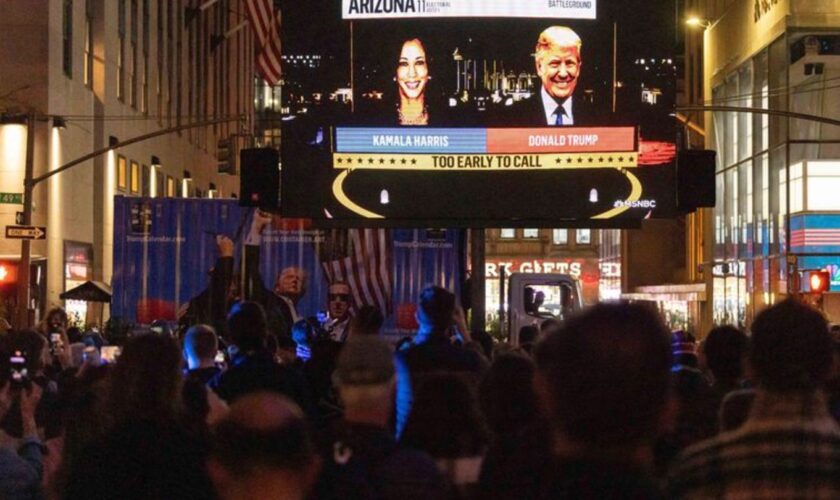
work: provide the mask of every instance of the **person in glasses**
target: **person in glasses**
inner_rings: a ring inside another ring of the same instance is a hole
[[[322,326],[329,335],[330,339],[334,341],[341,342],[345,341],[349,332],[349,326],[351,317],[350,310],[351,291],[349,285],[343,282],[333,282],[328,289],[328,297],[327,316]]]

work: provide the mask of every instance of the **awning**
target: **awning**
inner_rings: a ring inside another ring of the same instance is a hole
[[[112,294],[110,287],[102,282],[94,281],[88,281],[59,295],[62,300],[76,300],[90,302],[99,302],[110,303]]]
[[[706,291],[704,283],[695,283],[691,284],[679,284],[637,287],[633,292],[620,294],[622,299],[634,301],[673,301],[702,302],[706,300]]]

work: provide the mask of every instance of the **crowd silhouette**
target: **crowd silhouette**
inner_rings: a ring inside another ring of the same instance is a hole
[[[381,337],[382,314],[370,306],[356,312],[343,336],[330,335],[315,318],[297,320],[290,332],[274,332],[261,305],[249,301],[232,305],[221,337],[212,326],[197,323],[184,331],[144,330],[120,339],[68,328],[66,313],[52,309],[37,329],[8,329],[0,341],[0,499],[398,499],[479,499],[840,498],[840,343],[821,313],[791,298],[761,311],[747,333],[731,326],[716,327],[698,339],[686,332],[669,332],[655,310],[640,304],[601,303],[563,321],[529,326],[523,347],[476,341],[452,292],[430,285],[417,300],[418,331],[397,347]],[[120,357],[103,356],[117,342]]]

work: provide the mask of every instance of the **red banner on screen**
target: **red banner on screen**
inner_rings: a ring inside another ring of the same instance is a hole
[[[487,153],[570,153],[593,152],[622,152],[635,150],[635,127],[545,127],[543,128],[513,129],[487,129]]]

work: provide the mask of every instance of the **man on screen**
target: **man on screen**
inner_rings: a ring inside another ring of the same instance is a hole
[[[533,104],[530,118],[541,125],[558,126],[585,125],[588,120],[589,108],[579,96],[573,96],[578,83],[582,64],[580,53],[582,42],[579,36],[572,29],[562,26],[553,26],[546,29],[539,35],[535,49],[535,63],[537,74],[542,82],[537,95],[529,99]]]

